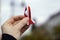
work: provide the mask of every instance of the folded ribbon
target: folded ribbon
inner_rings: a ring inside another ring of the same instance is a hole
[[[29,26],[30,24],[34,24],[34,23],[31,18],[31,10],[30,6],[26,7],[25,6],[24,15],[25,17],[29,17]]]

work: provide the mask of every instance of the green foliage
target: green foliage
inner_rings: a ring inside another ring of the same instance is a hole
[[[60,25],[57,25],[54,29],[54,34],[56,35],[60,35]]]
[[[39,27],[41,28],[37,28],[32,31],[31,35],[27,36],[25,36],[20,40],[52,40],[52,37],[49,33],[44,27]]]
[[[54,30],[53,34],[56,40],[60,40],[60,25],[57,25],[54,29]]]

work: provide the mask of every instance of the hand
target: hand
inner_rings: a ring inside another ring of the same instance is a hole
[[[29,21],[28,17],[20,16],[16,16],[14,17],[13,17],[6,21],[2,26],[2,32],[13,36],[14,37],[18,40],[19,39],[21,35],[20,34],[24,32],[28,27],[27,22]]]

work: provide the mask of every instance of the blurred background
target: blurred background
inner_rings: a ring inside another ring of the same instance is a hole
[[[32,13],[31,11],[32,17],[32,18],[35,22],[35,24],[31,25],[29,29],[28,27],[28,29],[23,35],[25,36],[22,36],[21,40],[60,40],[60,0],[0,0],[0,25],[1,25],[9,18],[13,16],[20,15],[24,15],[24,7],[30,5]],[[1,29],[0,32],[1,34]],[[0,26],[0,28],[1,28],[1,27]]]

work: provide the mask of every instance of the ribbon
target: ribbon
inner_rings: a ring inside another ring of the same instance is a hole
[[[30,6],[26,7],[25,6],[24,15],[25,17],[29,17],[29,26],[30,24],[34,24],[34,23],[31,18],[31,10]]]

